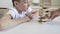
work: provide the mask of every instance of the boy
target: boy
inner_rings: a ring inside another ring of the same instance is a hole
[[[9,28],[14,26],[18,24],[20,24],[24,22],[29,21],[31,18],[32,20],[32,11],[31,13],[32,10],[29,6],[29,0],[12,0],[14,8],[12,8],[8,11],[7,15],[6,15],[2,18],[0,20],[0,30],[8,29]],[[37,12],[33,12],[33,14],[35,13]]]

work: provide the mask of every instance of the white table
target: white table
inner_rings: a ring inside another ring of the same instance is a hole
[[[0,30],[0,34],[60,34],[60,25],[56,25],[46,24],[48,23],[41,24],[36,21],[32,21],[18,25],[15,27],[7,30],[1,31]]]

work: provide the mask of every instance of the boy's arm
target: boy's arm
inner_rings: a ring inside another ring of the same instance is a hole
[[[0,19],[0,30],[2,30],[10,28],[17,25],[25,22],[30,20],[29,17],[25,16],[24,18],[16,19],[15,20],[11,19],[11,16],[9,15],[5,15],[4,17]]]
[[[31,12],[26,13],[26,17],[27,15],[30,19],[34,18],[32,17],[37,14],[37,11],[36,10],[32,10]]]

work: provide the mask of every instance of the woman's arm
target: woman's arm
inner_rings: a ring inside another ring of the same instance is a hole
[[[57,9],[53,11],[51,11],[51,15],[50,18],[53,19],[58,16],[60,15],[60,8],[58,9]]]

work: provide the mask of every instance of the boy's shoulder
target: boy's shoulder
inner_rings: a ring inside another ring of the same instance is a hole
[[[11,7],[13,8],[9,8],[9,10],[16,10],[15,7]]]

